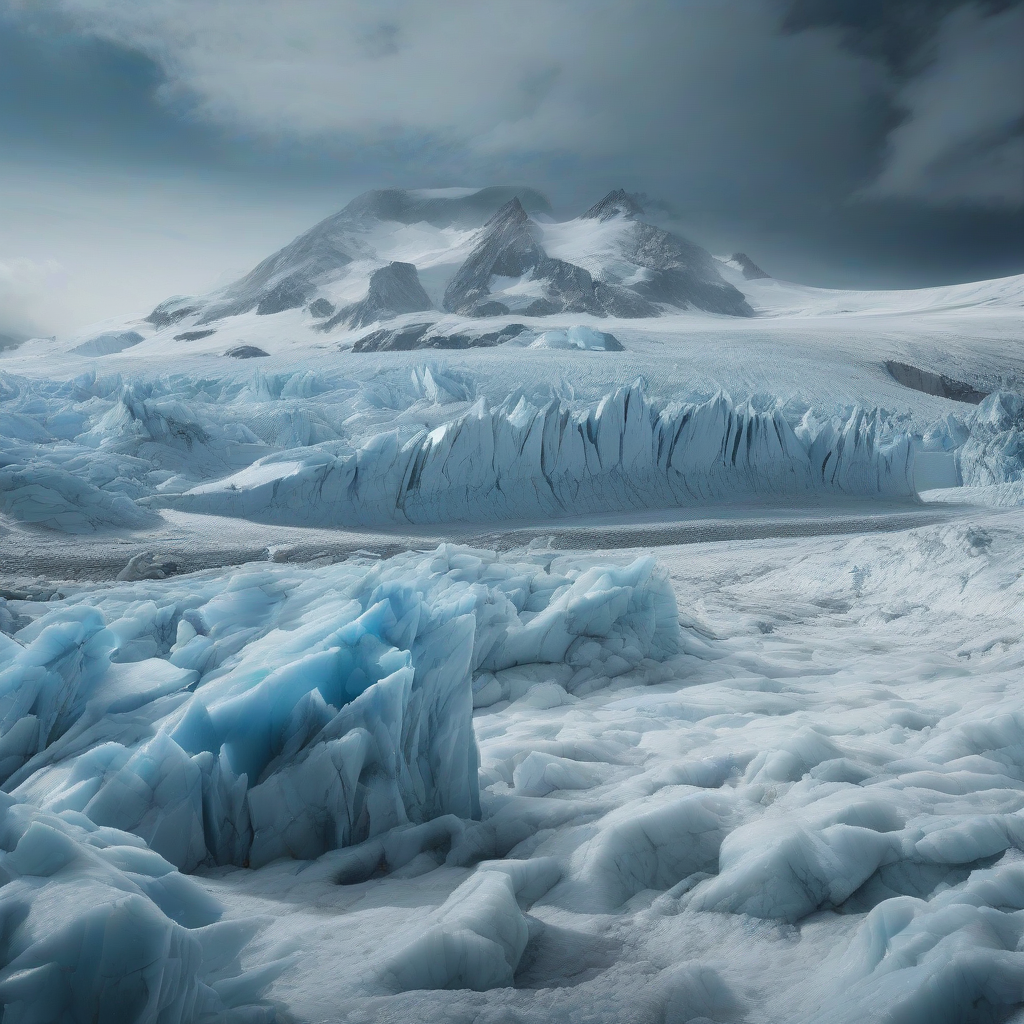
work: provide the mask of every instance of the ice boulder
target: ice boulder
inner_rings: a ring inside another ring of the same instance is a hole
[[[99,826],[78,813],[50,814],[0,793],[0,917],[5,923],[0,959],[0,998],[4,1021],[32,1024],[60,1021],[108,1024],[177,1024],[218,1019],[268,1022],[274,1018],[270,1007],[255,1005],[281,965],[246,974],[239,965],[239,955],[259,927],[256,921],[220,921],[221,907],[197,884],[182,875],[134,835]]]
[[[481,991],[512,985],[514,973],[528,941],[529,933],[525,918],[517,902],[512,875],[497,871],[479,871],[457,889],[436,915],[436,919],[421,936],[394,956],[384,972],[384,980],[398,991],[460,988]]]
[[[716,870],[721,846],[731,824],[732,807],[728,797],[714,793],[686,796],[646,811],[605,825],[583,851],[580,873],[584,883],[580,897],[598,909],[609,910],[618,907],[640,891],[647,889],[666,890],[696,873]]]
[[[974,870],[966,882],[939,892],[929,900],[902,896],[881,902],[866,917],[844,957],[833,1020],[848,1022],[906,1021],[933,1024],[955,1024],[970,1020],[1011,1020],[1024,1002],[1024,861],[1015,850],[991,868]]]
[[[584,326],[576,326],[563,330],[551,330],[543,332],[530,344],[529,348],[550,349],[574,349],[588,351],[623,351],[623,346],[612,334]]]
[[[969,486],[983,486],[1021,481],[1024,477],[1024,396],[1007,392],[996,392],[983,400],[969,424],[969,435],[957,454],[963,484]]]
[[[900,831],[904,823],[890,803],[879,797],[845,798],[840,791],[835,802],[823,800],[805,810],[761,818],[732,830],[722,841],[717,876],[699,886],[689,906],[694,909],[745,914],[753,917],[796,922],[817,910],[842,906],[881,866],[899,861],[905,852]]]

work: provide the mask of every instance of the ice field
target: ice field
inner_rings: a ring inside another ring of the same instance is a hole
[[[646,223],[620,192],[573,221],[554,222],[536,192],[370,192],[220,292],[0,352],[0,996],[4,1024],[67,1021],[493,1022],[891,1022],[895,1024],[1024,1023],[1024,277],[907,292],[830,292],[752,275],[749,257],[722,259]]]

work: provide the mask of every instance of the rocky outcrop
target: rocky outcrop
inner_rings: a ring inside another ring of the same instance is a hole
[[[736,263],[746,280],[770,279],[771,276],[761,269],[750,257],[743,253],[734,253],[731,258],[731,262]]]
[[[352,352],[405,351],[431,349],[458,349],[493,347],[514,339],[527,330],[523,324],[511,324],[498,331],[478,333],[458,332],[447,334],[435,332],[432,324],[422,324],[393,329],[384,328],[372,332],[357,340],[352,348]]]
[[[341,309],[323,323],[323,330],[330,330],[341,324],[356,328],[387,320],[396,316],[433,309],[432,304],[419,281],[416,268],[412,263],[392,262],[386,266],[378,268],[371,274],[367,296],[359,302]]]
[[[174,296],[157,305],[145,320],[158,329],[177,323],[189,316],[199,312],[202,307],[202,302],[192,297]]]
[[[546,316],[561,313],[588,313],[599,316],[609,315],[629,317],[657,315],[657,308],[620,286],[595,282],[587,270],[566,261],[549,257],[536,237],[531,220],[518,200],[514,199],[495,214],[487,223],[475,248],[448,285],[442,302],[445,310],[471,316],[496,316],[517,312],[527,316]],[[542,293],[513,308],[501,290],[496,297],[492,289],[495,279],[527,279],[533,287],[527,294]]]
[[[249,345],[241,345],[224,352],[225,356],[238,359],[244,359],[266,357],[270,354],[257,346]]]
[[[618,189],[611,192],[582,215],[584,219],[596,219],[604,221],[617,216],[624,216],[630,218],[642,216],[644,211],[636,198],[622,189]]]
[[[723,279],[715,266],[713,257],[701,247],[665,230],[643,222],[632,225],[625,242],[623,254],[628,261],[647,271],[645,279],[632,286],[634,291],[654,302],[685,308],[689,306],[709,312],[738,316],[752,316],[753,312],[742,293]]]

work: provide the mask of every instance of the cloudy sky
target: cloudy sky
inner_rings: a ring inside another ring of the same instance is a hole
[[[523,183],[544,189],[559,212],[576,213],[616,186],[648,194],[664,217],[716,252],[744,249],[774,275],[818,284],[884,287],[961,281],[1024,271],[1024,0],[354,0],[0,0],[0,333],[53,333],[114,315],[146,310],[167,294],[206,291],[229,280],[367,187]]]

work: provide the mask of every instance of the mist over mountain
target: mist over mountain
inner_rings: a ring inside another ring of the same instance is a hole
[[[514,315],[541,317],[570,313],[637,319],[690,309],[746,318],[754,314],[741,292],[721,276],[718,262],[701,246],[646,221],[639,200],[620,189],[611,192],[579,217],[556,222],[549,201],[535,189],[498,186],[479,189],[377,190],[364,193],[263,261],[241,279],[206,297],[170,299],[158,305],[146,319],[157,328],[184,322],[215,329],[218,323],[244,314],[269,315],[304,307],[322,331],[360,328],[411,313],[434,310],[474,318]]]

